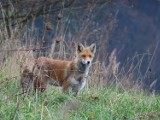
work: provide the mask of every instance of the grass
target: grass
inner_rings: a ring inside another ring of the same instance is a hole
[[[18,54],[13,54],[4,62],[3,67],[0,71],[0,119],[5,120],[122,120],[126,119],[128,120],[149,119],[153,119],[158,120],[160,117],[160,96],[154,94],[150,95],[147,94],[140,89],[139,85],[135,84],[130,84],[129,81],[132,81],[132,70],[129,75],[123,73],[121,74],[117,69],[118,64],[116,61],[114,53],[110,58],[110,62],[107,67],[97,61],[93,64],[88,78],[89,80],[89,88],[86,88],[76,97],[70,95],[66,95],[61,92],[61,88],[50,86],[45,92],[41,93],[36,93],[32,92],[29,96],[24,98],[19,83],[21,67],[21,63],[24,63],[23,58],[30,60],[31,58],[29,53],[24,53],[19,52]],[[104,80],[110,80],[108,82]],[[116,82],[111,83],[115,80]]]
[[[20,51],[9,55],[3,64],[2,69],[0,69],[0,119],[5,120],[122,120],[127,119],[131,120],[144,119],[153,119],[158,120],[160,117],[160,96],[154,95],[148,95],[143,92],[137,84],[133,85],[133,81],[139,79],[138,75],[136,79],[133,74],[137,69],[139,72],[139,66],[129,68],[128,72],[119,71],[118,67],[119,65],[116,59],[116,55],[114,51],[112,53],[109,57],[109,62],[108,66],[102,63],[95,58],[96,60],[92,66],[89,78],[88,76],[89,84],[89,88],[84,89],[76,98],[70,95],[66,95],[61,92],[61,88],[50,86],[45,92],[41,93],[32,93],[27,97],[24,98],[22,94],[21,96],[22,91],[19,84],[19,74],[22,68],[22,64],[26,61],[32,61],[33,52],[24,52]],[[64,50],[59,50],[59,54],[67,55]],[[53,58],[57,58],[55,54],[53,54]],[[117,85],[113,86],[115,82]],[[52,52],[56,54],[56,51]]]
[[[160,112],[160,96],[153,95],[149,96],[141,92],[137,92],[133,91],[128,92],[119,88],[118,90],[113,87],[99,88],[93,88],[85,89],[80,93],[78,97],[75,97],[63,94],[60,89],[61,88],[50,86],[45,92],[41,93],[31,94],[27,97],[23,99],[23,95],[15,95],[22,92],[17,79],[11,79],[7,81],[3,79],[0,79],[1,82],[0,87],[0,108],[1,106],[0,113],[0,118],[4,120],[9,120],[13,119],[18,120],[72,120],[104,120],[135,119],[159,119],[160,115],[159,110]]]

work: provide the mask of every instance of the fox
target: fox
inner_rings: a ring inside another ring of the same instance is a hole
[[[76,55],[74,59],[69,61],[70,60],[60,60],[47,57],[40,57],[36,59],[35,58],[34,64],[31,70],[30,71],[28,65],[25,65],[25,66],[22,73],[20,83],[24,94],[28,94],[29,93],[29,89],[32,85],[34,89],[42,92],[46,90],[48,86],[49,85],[58,86],[62,87],[62,91],[65,93],[68,93],[71,87],[71,90],[76,97],[80,91],[85,87],[87,81],[88,73],[89,75],[89,70],[92,64],[92,62],[96,52],[96,44],[94,43],[89,46],[87,46],[85,47],[82,43],[78,43],[77,47],[76,48]]]

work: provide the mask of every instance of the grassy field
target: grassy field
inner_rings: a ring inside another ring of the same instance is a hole
[[[61,88],[52,86],[48,87],[46,91],[42,93],[37,93],[31,92],[29,96],[25,97],[21,94],[22,92],[19,83],[21,67],[24,62],[22,58],[32,58],[26,53],[28,56],[22,54],[22,52],[18,52],[20,53],[10,55],[12,57],[8,57],[4,63],[2,69],[0,69],[0,120],[63,120],[125,120],[137,120],[142,119],[147,120],[153,119],[157,120],[160,119],[160,96],[153,94],[148,94],[138,88],[141,88],[139,84],[130,84],[130,81],[134,80],[134,75],[132,69],[127,73],[129,74],[117,71],[117,64],[114,54],[111,54],[110,60],[110,64],[106,67],[104,65],[97,61],[93,64],[88,78],[89,82],[89,87],[85,88],[77,97],[70,95],[66,95],[61,92]],[[113,84],[108,84],[112,81],[113,81]],[[103,84],[105,81],[107,84]]]
[[[116,120],[123,119],[121,120],[127,119],[131,120],[142,119],[153,119],[158,120],[160,117],[160,102],[160,97],[155,95],[151,95],[149,96],[141,92],[133,91],[128,92],[124,90],[119,88],[115,90],[115,87],[98,88],[93,88],[85,89],[76,97],[69,95],[65,95],[61,92],[60,88],[51,86],[43,93],[32,94],[29,96],[24,98],[23,95],[17,95],[17,93],[22,93],[18,82],[18,78],[2,79],[3,75],[1,73],[0,86],[0,119],[5,120],[13,120],[11,119],[20,120]]]
[[[63,120],[125,120],[137,120],[142,119],[146,120],[155,119],[160,119],[160,96],[153,94],[149,95],[143,91],[141,86],[137,83],[134,84],[134,80],[138,80],[140,76],[134,76],[135,70],[139,71],[139,66],[136,65],[135,67],[131,66],[128,71],[122,71],[118,69],[119,63],[116,59],[115,51],[113,51],[109,57],[109,64],[106,66],[104,63],[97,60],[96,59],[91,68],[88,79],[89,81],[89,87],[84,89],[77,97],[70,95],[66,95],[61,92],[61,88],[50,86],[45,92],[41,93],[36,93],[32,92],[29,96],[24,98],[22,91],[19,84],[20,74],[22,70],[23,62],[32,60],[32,52],[21,52],[11,53],[3,63],[0,69],[0,120]],[[59,54],[63,53],[61,51]]]

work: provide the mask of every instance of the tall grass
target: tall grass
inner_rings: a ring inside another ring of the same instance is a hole
[[[11,51],[8,53],[4,54],[5,60],[2,63],[3,65],[0,72],[0,107],[1,105],[0,113],[0,117],[7,120],[9,119],[22,120],[33,120],[37,119],[46,120],[60,120],[64,119],[69,120],[95,120],[99,119],[103,120],[112,119],[159,119],[160,115],[159,111],[160,111],[160,97],[153,94],[149,96],[141,90],[142,86],[137,82],[135,77],[133,77],[134,71],[132,67],[130,67],[128,72],[123,72],[119,67],[119,63],[116,58],[116,51],[113,51],[109,57],[109,62],[107,66],[104,62],[99,61],[98,58],[95,58],[88,77],[88,83],[85,89],[81,92],[79,96],[77,97],[66,95],[61,92],[61,88],[51,86],[43,93],[36,93],[32,92],[29,96],[24,98],[19,83],[20,76],[22,67],[24,62],[30,63],[36,56],[33,50],[25,51]],[[67,59],[71,60],[74,56],[75,46],[71,49],[71,46],[67,51],[65,46],[75,45],[73,43],[59,42],[54,41],[52,45],[51,51],[49,52],[48,57],[60,59]],[[22,47],[18,45],[15,47],[18,49],[28,49],[28,47]],[[72,54],[68,53],[72,50]],[[132,81],[135,80],[135,82]]]

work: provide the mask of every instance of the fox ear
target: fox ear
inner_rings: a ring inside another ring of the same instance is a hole
[[[90,47],[91,50],[94,54],[96,51],[96,44],[92,44]]]
[[[77,50],[78,52],[82,52],[84,48],[85,47],[81,44],[83,43],[78,43],[78,47]]]

